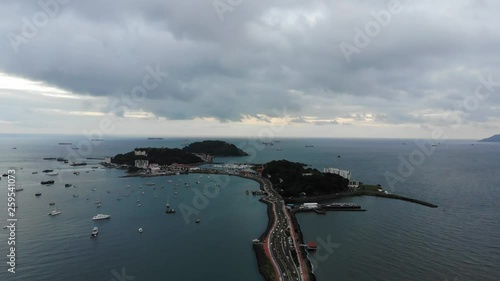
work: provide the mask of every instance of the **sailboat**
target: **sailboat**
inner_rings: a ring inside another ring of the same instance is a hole
[[[172,214],[176,212],[175,209],[171,208],[170,207],[168,198],[167,200],[166,209],[167,207],[166,213],[168,214]]]
[[[55,207],[54,205],[54,210],[48,213],[48,215],[53,216],[58,215],[62,213],[61,211],[57,211],[56,205]]]

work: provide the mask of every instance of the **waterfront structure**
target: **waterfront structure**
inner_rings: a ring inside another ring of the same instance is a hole
[[[304,208],[311,209],[318,208],[318,203],[314,203],[316,202],[312,203],[303,203],[302,207]]]
[[[351,179],[351,172],[347,170],[337,169],[339,168],[335,168],[329,167],[331,168],[324,168],[323,171],[325,173],[337,174],[349,180]]]
[[[155,163],[152,163],[148,165],[149,170],[151,174],[160,174],[161,172],[159,164]]]
[[[149,161],[148,160],[138,159],[140,160],[135,160],[135,167],[145,169],[147,169],[149,165]]]

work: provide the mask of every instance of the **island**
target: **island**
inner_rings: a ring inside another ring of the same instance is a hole
[[[310,195],[319,196],[348,191],[349,180],[337,174],[331,173],[322,173],[316,169],[308,168],[306,164],[300,163],[296,163],[285,160],[278,160],[276,161],[272,161],[265,164],[262,173],[268,176],[275,189],[284,197],[296,197]]]
[[[230,143],[218,140],[204,140],[206,141],[196,142],[192,143],[182,149],[183,151],[193,153],[201,153],[208,154],[214,156],[220,157],[235,156],[248,156],[248,154],[234,145]]]
[[[136,160],[146,160],[150,163],[155,163],[159,165],[169,165],[174,163],[185,164],[191,164],[200,163],[204,162],[200,157],[177,148],[153,148],[150,147],[146,148],[137,148],[130,152],[123,154],[118,154],[111,159],[111,163],[122,165],[136,166]]]
[[[500,142],[500,134],[496,134],[498,135],[494,135],[488,138],[483,139],[478,142]]]
[[[325,168],[323,172],[310,168],[306,164],[293,162],[285,160],[272,161],[260,166],[254,166],[256,174],[250,175],[246,174],[241,176],[255,180],[260,183],[260,187],[264,196],[260,200],[267,205],[269,220],[267,228],[260,238],[253,241],[254,250],[257,257],[259,269],[266,281],[277,280],[316,280],[311,262],[307,257],[307,251],[316,251],[316,242],[312,241],[305,243],[298,221],[294,215],[298,212],[306,212],[313,211],[321,215],[328,211],[365,211],[358,205],[351,203],[341,203],[319,204],[318,202],[331,200],[336,198],[365,195],[383,197],[407,201],[430,207],[436,208],[437,206],[427,202],[392,194],[383,190],[382,185],[369,185],[350,180],[350,171],[333,168]]]
[[[186,173],[197,165],[212,162],[214,156],[222,157],[227,156],[246,156],[247,154],[233,144],[227,142],[207,140],[206,141],[191,143],[182,149],[176,148],[167,148],[163,147],[159,148],[148,147],[142,148],[136,148],[132,151],[122,154],[118,154],[113,157],[105,157],[109,160],[101,163],[104,167],[115,167],[124,169],[128,169],[129,176],[154,176],[169,175],[179,173]]]

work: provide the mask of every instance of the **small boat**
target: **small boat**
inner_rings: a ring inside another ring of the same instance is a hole
[[[143,233],[143,228],[140,228],[138,229],[139,233]]]
[[[37,174],[39,172],[32,172],[32,174]]]
[[[167,209],[165,213],[170,214],[176,213],[175,209],[171,208],[173,209]]]
[[[96,204],[100,204],[103,203],[99,200],[93,203],[95,204],[98,205]]]
[[[54,184],[54,180],[49,180],[47,181],[41,181],[42,186],[43,185],[47,185]]]
[[[42,171],[44,173],[49,173],[54,171],[51,169],[47,169]]]
[[[42,195],[41,192],[37,192],[36,194],[35,192],[35,196],[41,196]]]
[[[147,186],[152,186],[156,184],[152,182],[151,182],[146,183]]]
[[[129,185],[124,186],[127,188],[128,188],[132,187]]]
[[[79,172],[73,172],[73,174],[78,175],[81,173]]]
[[[73,163],[69,165],[74,167],[75,166],[84,166],[88,164],[84,162],[78,163],[73,162]]]
[[[2,174],[2,177],[7,177],[9,175],[5,174]]]
[[[54,210],[48,213],[48,215],[53,216],[58,215],[62,213],[61,211],[57,211],[56,207],[54,207]]]
[[[140,207],[141,206],[140,202],[138,205],[137,203],[137,207]]]
[[[51,202],[50,201],[49,206],[54,206],[55,204],[55,202]]]
[[[98,206],[96,207],[101,207],[103,205],[100,203],[96,205]]]
[[[74,194],[73,197],[75,197],[75,198],[79,196],[78,194]]]
[[[168,183],[172,183],[172,180],[167,180]]]
[[[65,184],[66,189],[67,187],[71,187],[73,185],[71,184]]]
[[[98,227],[94,227],[91,234],[91,237],[96,237],[98,234]]]
[[[51,172],[46,174],[49,176],[56,176],[59,174],[56,172]]]
[[[15,189],[16,192],[24,190],[22,187],[20,187],[18,188]]]
[[[202,220],[198,219],[195,221],[197,224],[201,222],[201,221]]]
[[[146,193],[142,192],[140,193],[143,195]]]
[[[93,220],[99,220],[108,219],[112,216],[108,215],[102,214],[98,214],[91,219]]]
[[[96,188],[95,187],[90,190],[92,191],[96,191]]]

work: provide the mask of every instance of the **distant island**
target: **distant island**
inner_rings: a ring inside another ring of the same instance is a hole
[[[500,134],[496,134],[498,135],[494,135],[488,138],[483,139],[478,142],[500,142]]]
[[[348,191],[349,180],[337,174],[327,173],[322,173],[316,169],[308,168],[306,164],[287,161],[288,160],[279,160],[266,163],[262,174],[268,176],[275,189],[279,191],[282,196],[287,197],[312,196],[317,196]]]
[[[212,156],[217,156],[221,157],[230,156],[248,156],[248,154],[234,145],[227,142],[222,141],[218,140],[204,140],[206,141],[196,142],[192,143],[182,149],[183,151],[191,153],[199,153],[208,154]]]

